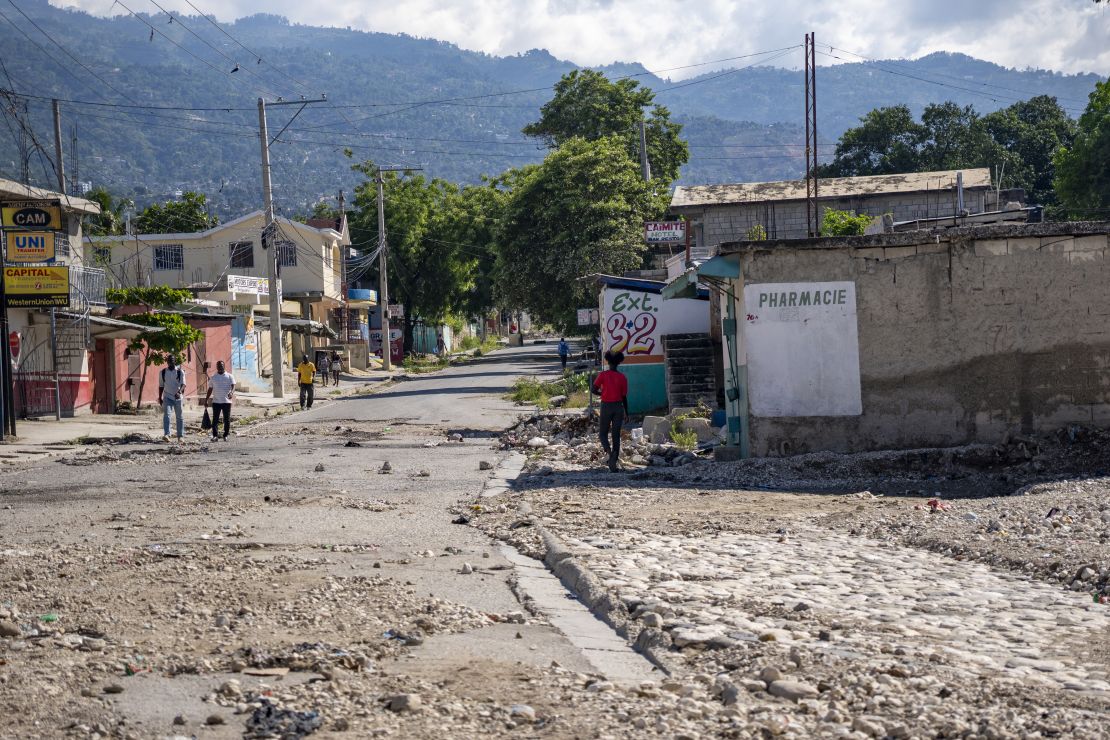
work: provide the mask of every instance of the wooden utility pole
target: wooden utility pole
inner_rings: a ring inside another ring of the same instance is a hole
[[[262,234],[262,245],[267,257],[267,274],[269,286],[269,301],[271,344],[272,390],[273,398],[284,398],[284,378],[281,309],[282,300],[279,279],[280,251],[274,237],[274,211],[271,181],[271,172],[269,151],[270,147],[309,103],[326,102],[326,95],[318,99],[289,101],[279,100],[268,105],[274,106],[285,105],[300,105],[299,109],[271,140],[268,134],[266,113],[267,103],[263,98],[258,98],[259,129],[261,152],[264,227]]]
[[[341,232],[340,247],[341,305],[341,330],[343,334],[341,341],[344,345],[350,341],[349,332],[349,288],[347,282],[347,272],[346,263],[348,258],[349,246],[342,244],[342,234]],[[337,226],[341,231],[345,220],[345,203],[344,192],[340,190],[338,196],[338,210],[339,214]]]
[[[64,161],[63,157],[62,144],[60,105],[59,100],[53,99],[52,104],[55,147],[55,166],[58,183],[58,192],[64,195],[66,191]]]

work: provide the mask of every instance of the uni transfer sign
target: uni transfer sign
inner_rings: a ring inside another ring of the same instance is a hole
[[[5,229],[18,229],[42,231],[50,231],[61,230],[61,207],[59,201],[43,201],[11,201],[5,202],[0,205],[2,212],[2,224]]]
[[[69,307],[69,267],[42,266],[14,267],[4,267],[4,279],[8,306],[13,307]]]
[[[5,260],[9,263],[36,263],[53,262],[55,258],[55,235],[53,231],[36,232],[9,230],[6,234],[6,248]]]

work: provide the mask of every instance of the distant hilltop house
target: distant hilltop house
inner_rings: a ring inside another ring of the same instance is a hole
[[[1024,190],[994,191],[988,167],[962,170],[818,179],[818,210],[834,209],[877,217],[890,213],[894,222],[927,221],[939,218],[959,216],[961,211],[973,214],[999,209],[1001,203],[1024,200]],[[693,222],[696,247],[711,251],[719,244],[751,238],[761,228],[767,239],[808,238],[805,179],[787,181],[676,187],[669,210]]]

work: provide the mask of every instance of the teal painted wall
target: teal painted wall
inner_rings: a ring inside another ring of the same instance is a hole
[[[629,386],[628,399],[630,413],[643,413],[657,409],[666,408],[668,403],[666,394],[665,375],[665,366],[661,363],[646,363],[642,364],[623,364],[619,370],[627,377]]]

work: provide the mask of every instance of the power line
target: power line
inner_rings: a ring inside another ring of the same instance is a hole
[[[131,97],[114,86],[94,71],[57,41],[29,16],[12,0],[8,0],[10,5],[55,46],[59,49],[67,56],[92,76],[121,97],[132,102],[136,102]]]

